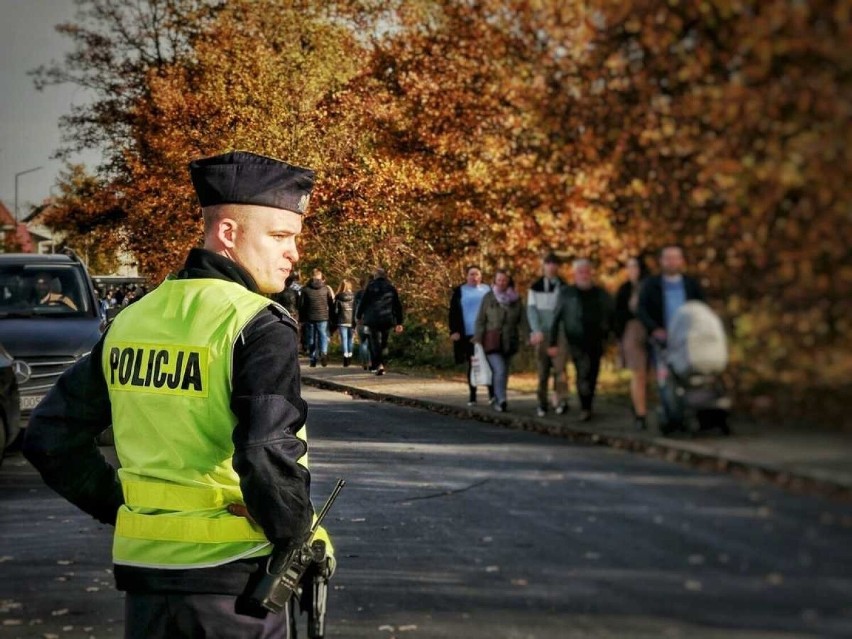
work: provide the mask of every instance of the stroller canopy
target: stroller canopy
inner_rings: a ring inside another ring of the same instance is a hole
[[[705,303],[693,300],[685,303],[677,312],[673,318],[668,333],[666,357],[669,365],[676,375],[684,377],[692,374],[715,375],[724,371],[728,362],[727,340],[723,325],[717,314]]]

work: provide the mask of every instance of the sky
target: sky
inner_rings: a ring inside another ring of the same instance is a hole
[[[18,177],[20,216],[24,216],[31,205],[40,203],[50,195],[64,163],[51,158],[60,145],[61,135],[58,119],[74,104],[84,103],[86,96],[82,89],[72,86],[49,87],[42,92],[36,90],[27,72],[52,60],[59,60],[70,48],[70,41],[55,32],[55,25],[73,19],[75,11],[74,0],[0,0],[0,198],[11,212],[14,208],[15,174],[39,166],[44,168]],[[98,152],[88,152],[71,159],[94,168],[100,159]]]

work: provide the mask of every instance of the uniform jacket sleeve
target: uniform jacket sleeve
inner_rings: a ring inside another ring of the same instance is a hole
[[[240,485],[247,508],[269,539],[278,546],[286,547],[303,542],[309,528],[313,512],[310,500],[310,472],[296,461],[306,453],[307,445],[296,435],[306,424],[307,406],[301,397],[300,376],[297,356],[298,338],[295,324],[271,307],[250,322],[234,347],[231,408],[238,420],[232,435],[235,448],[233,460],[234,468],[240,477]]]
[[[123,503],[123,496],[115,468],[103,457],[94,438],[111,424],[111,408],[101,363],[103,344],[102,338],[93,349],[90,355],[82,359],[64,373],[31,415],[23,440],[23,454],[41,474],[46,484],[66,499],[101,522],[114,525],[118,509]]]

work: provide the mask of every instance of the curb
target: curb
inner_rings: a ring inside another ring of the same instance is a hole
[[[702,452],[671,439],[659,437],[649,438],[598,432],[570,424],[550,424],[527,417],[505,413],[496,413],[477,408],[461,407],[432,400],[425,400],[363,389],[345,384],[303,375],[302,382],[306,385],[319,389],[345,393],[353,397],[432,411],[441,414],[562,438],[574,442],[609,447],[689,465],[702,470],[727,473],[750,481],[770,483],[792,492],[815,494],[841,500],[852,500],[852,487],[829,479],[796,472],[753,461],[732,458],[715,452]]]

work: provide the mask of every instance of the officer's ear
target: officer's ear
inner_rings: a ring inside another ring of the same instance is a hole
[[[237,234],[240,226],[238,221],[230,217],[222,217],[216,226],[216,233],[218,242],[225,248],[231,248],[235,247]]]
[[[240,212],[233,207],[225,205],[209,206],[202,209],[205,231],[205,243],[213,250],[233,248],[236,242],[237,235],[242,223]]]

